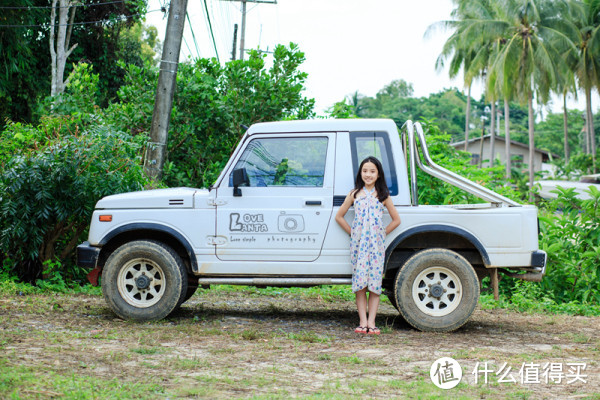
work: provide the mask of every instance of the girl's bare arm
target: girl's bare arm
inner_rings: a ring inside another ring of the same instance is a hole
[[[350,236],[351,232],[351,227],[344,218],[345,215],[353,203],[354,199],[352,195],[354,191],[351,191],[346,197],[343,203],[340,207],[336,215],[335,220]]]
[[[390,233],[396,228],[400,225],[401,221],[400,217],[394,205],[393,204],[391,197],[389,197],[384,201],[383,205],[388,209],[389,214],[392,219],[392,221],[387,226],[385,230],[386,234],[386,235]]]

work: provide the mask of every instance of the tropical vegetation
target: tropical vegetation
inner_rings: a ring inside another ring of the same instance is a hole
[[[509,102],[515,100],[528,106],[528,140],[531,158],[535,145],[535,120],[533,99],[539,104],[546,104],[552,92],[565,96],[569,93],[576,95],[579,88],[586,93],[586,104],[584,152],[590,154],[595,163],[596,144],[591,104],[591,90],[599,87],[600,82],[597,71],[600,40],[598,31],[600,27],[600,2],[596,0],[503,0],[499,1],[483,0],[454,0],[455,7],[450,20],[435,24],[452,30],[452,32],[437,62],[441,66],[448,61],[451,77],[462,70],[465,85],[468,89],[475,78],[484,79],[487,99],[493,106],[497,100],[503,99],[505,111],[505,135],[509,139],[510,113]],[[565,106],[564,129],[564,152],[567,162],[569,158],[568,114]],[[534,172],[531,164],[529,170],[529,184],[533,186]],[[466,130],[468,136],[469,127],[467,123]],[[491,131],[495,131],[492,124]]]
[[[0,280],[17,280],[63,288],[83,282],[85,274],[74,264],[74,246],[83,240],[95,202],[102,196],[119,192],[165,186],[209,187],[223,166],[247,125],[262,121],[315,117],[314,100],[303,96],[307,75],[300,70],[306,56],[295,44],[277,47],[268,66],[263,53],[251,52],[248,60],[220,63],[213,59],[190,60],[179,67],[163,180],[149,181],[141,167],[147,150],[158,72],[154,59],[160,46],[154,28],[144,26],[140,18],[145,3],[137,0],[124,4],[99,4],[76,11],[105,22],[96,26],[73,28],[71,43],[77,43],[66,66],[64,91],[50,98],[48,32],[43,29],[44,15],[35,7],[30,13],[6,12],[3,22],[31,27],[0,31],[0,203]],[[392,81],[371,97],[356,92],[331,107],[328,117],[389,117],[400,125],[408,119],[419,120],[427,127],[428,141],[435,161],[516,200],[529,200],[532,175],[518,166],[492,164],[488,169],[471,165],[470,156],[449,146],[450,142],[468,139],[487,130],[487,121],[496,125],[495,108],[504,108],[504,136],[559,155],[557,174],[564,177],[593,171],[595,164],[594,118],[589,100],[584,119],[579,111],[565,109],[563,114],[549,114],[542,118],[533,103],[544,104],[552,92],[564,96],[581,88],[587,94],[598,88],[597,65],[600,0],[569,1],[523,0],[456,0],[452,18],[437,25],[453,30],[438,60],[439,68],[448,65],[451,76],[463,75],[467,96],[454,87],[417,99],[411,83],[400,79]],[[580,201],[570,191],[560,191],[555,202],[537,201],[541,209],[540,246],[549,252],[549,276],[541,283],[523,283],[509,279],[501,281],[502,296],[533,300],[543,292],[544,304],[600,304],[598,270],[600,249],[598,219],[599,194],[590,191],[591,201]],[[420,173],[420,203],[437,204],[478,201],[471,196]],[[469,89],[475,80],[485,81],[486,93],[481,99],[472,99]],[[34,0],[23,0],[17,4],[35,5]],[[562,240],[568,231],[570,241]]]

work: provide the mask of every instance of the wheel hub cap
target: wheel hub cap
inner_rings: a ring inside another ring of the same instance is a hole
[[[136,285],[139,291],[140,290],[147,289],[149,286],[151,281],[150,277],[149,279],[146,275],[140,275],[135,281]]]
[[[436,298],[440,298],[443,295],[444,291],[443,287],[442,286],[438,284],[434,284],[430,289],[430,295]]]

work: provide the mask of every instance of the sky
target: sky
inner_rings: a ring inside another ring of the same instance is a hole
[[[451,0],[372,0],[368,2],[357,0],[277,0],[277,4],[247,2],[245,47],[270,51],[278,44],[296,43],[307,58],[300,69],[308,73],[305,96],[316,100],[316,112],[321,114],[335,103],[357,91],[363,95],[372,96],[393,80],[402,79],[413,85],[415,97],[422,97],[452,87],[464,90],[461,76],[451,81],[446,70],[436,71],[435,63],[450,32],[437,29],[425,36],[428,27],[437,22],[449,19],[453,6]],[[238,23],[238,59],[239,55],[239,32],[241,28],[241,2],[228,0],[187,0],[189,21],[186,25],[179,61],[199,57],[215,57],[216,51],[222,63],[231,59],[234,23]],[[168,7],[169,0],[149,0],[146,22],[159,28],[159,37],[163,42],[167,18],[159,10],[163,4]],[[483,88],[476,84],[472,90],[472,96],[479,99]],[[208,27],[207,8],[215,39],[214,45]],[[555,99],[552,108],[558,112],[563,101]],[[581,99],[578,103],[571,101],[568,106],[584,109]]]

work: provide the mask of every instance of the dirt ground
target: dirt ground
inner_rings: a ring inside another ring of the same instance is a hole
[[[530,315],[504,310],[477,310],[465,326],[453,333],[423,333],[409,327],[387,301],[381,305],[378,321],[383,333],[378,337],[354,334],[357,316],[352,301],[326,301],[319,296],[301,296],[283,293],[266,295],[258,292],[201,290],[174,315],[163,321],[141,324],[118,319],[107,307],[102,297],[85,295],[51,295],[11,296],[0,299],[0,361],[5,371],[24,368],[36,375],[36,383],[24,387],[0,385],[0,399],[16,394],[18,398],[60,398],[69,395],[56,381],[57,377],[82,376],[94,380],[117,382],[122,386],[141,385],[139,392],[129,392],[122,397],[159,398],[270,398],[275,397],[354,398],[360,396],[376,398],[443,398],[600,399],[600,318],[553,315]],[[462,366],[463,380],[457,387],[445,391],[434,386],[429,375],[431,365],[440,357],[452,357]],[[90,398],[103,398],[102,394],[91,393]],[[486,383],[483,371],[489,369]]]

